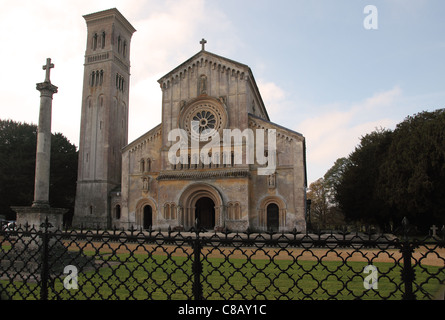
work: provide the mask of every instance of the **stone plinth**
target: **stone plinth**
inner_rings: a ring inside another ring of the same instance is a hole
[[[52,232],[56,230],[61,230],[63,226],[63,214],[67,212],[69,209],[53,208],[46,206],[33,206],[29,207],[11,207],[16,212],[17,216],[16,223],[19,228],[25,229],[25,225],[36,231],[43,230],[42,226],[47,220],[49,224],[46,230]],[[33,237],[26,237],[24,236],[16,243],[17,249],[22,250],[31,251],[38,250],[41,245],[41,239]],[[49,244],[53,246],[53,243]]]
[[[63,214],[67,212],[69,209],[59,208],[52,208],[48,206],[32,206],[28,207],[11,207],[17,214],[16,224],[18,225],[25,226],[27,223],[29,226],[33,226],[37,229],[40,229],[41,224],[45,222],[47,217],[52,227],[47,229],[51,231],[54,229],[62,229],[63,225]]]
[[[46,271],[52,274],[61,273],[66,266],[71,264],[77,266],[80,270],[94,265],[94,259],[86,256],[82,253],[68,251],[64,245],[61,237],[58,231],[62,230],[63,215],[69,209],[53,208],[46,206],[34,206],[28,207],[11,207],[17,214],[17,219],[18,233],[10,238],[11,246],[11,250],[0,253],[1,267],[5,270],[13,277],[25,277],[30,274],[38,279],[44,267],[43,258],[46,262]]]

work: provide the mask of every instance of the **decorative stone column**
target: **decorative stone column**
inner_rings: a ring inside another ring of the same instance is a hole
[[[31,207],[11,207],[17,214],[17,224],[22,226],[26,224],[39,228],[42,223],[44,223],[47,217],[53,229],[62,228],[63,219],[63,215],[69,209],[51,208],[49,202],[50,161],[51,151],[51,132],[52,102],[53,94],[57,92],[58,88],[50,83],[50,69],[54,67],[49,57],[45,66],[43,66],[43,70],[46,70],[45,81],[41,83],[37,83],[36,88],[41,93],[40,98],[40,104],[39,119],[37,135],[36,160],[35,173],[34,200]]]
[[[43,68],[46,72],[45,82],[37,84],[36,89],[41,92],[40,101],[40,107],[38,128],[37,137],[36,163],[35,172],[35,183],[33,207],[49,207],[49,191],[50,169],[51,139],[51,130],[52,104],[53,94],[57,92],[58,88],[51,84],[49,74],[50,76],[50,69],[54,67],[54,64],[51,64],[51,59],[47,58],[47,63]]]

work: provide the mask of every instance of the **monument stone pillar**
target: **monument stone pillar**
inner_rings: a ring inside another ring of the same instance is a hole
[[[45,81],[37,84],[36,89],[41,92],[40,99],[40,107],[38,128],[37,135],[36,163],[35,170],[35,183],[33,207],[49,207],[49,191],[50,169],[51,137],[52,100],[54,93],[57,93],[57,87],[51,84],[50,79],[50,69],[54,67],[49,57],[46,64],[43,68],[46,72]]]
[[[33,225],[37,228],[48,219],[53,228],[62,228],[63,220],[63,215],[69,209],[51,208],[49,202],[50,163],[51,145],[51,128],[52,104],[53,94],[57,92],[58,88],[51,83],[50,78],[50,69],[54,67],[49,57],[46,63],[43,67],[43,70],[46,70],[45,80],[41,83],[37,83],[36,88],[41,93],[40,98],[40,103],[39,120],[37,132],[36,162],[35,175],[34,200],[31,207],[11,207],[17,214],[17,225]]]

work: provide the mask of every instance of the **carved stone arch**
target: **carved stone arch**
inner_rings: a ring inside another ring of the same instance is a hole
[[[138,201],[136,205],[135,216],[135,227],[138,228],[143,227],[143,223],[144,223],[143,219],[144,209],[147,206],[151,206],[152,210],[152,213],[153,225],[157,225],[157,213],[158,211],[157,206],[155,200],[149,197],[147,198],[143,198]]]
[[[227,218],[231,220],[239,220],[242,218],[241,215],[241,205],[239,201],[231,201],[230,203],[229,201],[226,207],[227,209]]]
[[[261,199],[259,205],[258,211],[259,221],[259,225],[262,230],[267,230],[267,209],[270,204],[274,204],[278,206],[279,214],[279,228],[281,229],[286,226],[286,218],[287,208],[286,203],[281,196],[276,195],[274,196],[267,196]]]
[[[104,94],[100,94],[97,98],[97,106],[102,107],[106,106],[106,96]]]
[[[224,206],[223,199],[219,191],[213,186],[209,184],[203,183],[196,183],[189,186],[182,192],[177,205],[181,208],[181,212],[178,217],[179,224],[187,228],[194,226],[195,222],[195,212],[196,204],[198,200],[205,197],[210,198],[213,202],[215,206],[215,227],[222,226],[224,225]]]
[[[88,108],[88,109],[92,107],[93,106],[91,96],[87,96],[85,102],[85,103]]]
[[[175,220],[177,217],[177,207],[176,203],[172,202],[166,202],[163,207],[164,211],[164,219],[171,220]]]

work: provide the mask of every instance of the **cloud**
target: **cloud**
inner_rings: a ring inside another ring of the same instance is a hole
[[[360,141],[360,137],[375,130],[380,127],[387,128],[394,128],[396,121],[385,115],[385,111],[399,101],[402,95],[402,90],[397,86],[390,90],[374,94],[374,95],[359,102],[350,104],[346,103],[338,103],[330,105],[331,111],[306,119],[298,124],[294,129],[299,132],[302,132],[306,139],[307,151],[307,160],[309,181],[313,181],[322,176],[331,167],[335,160],[341,157],[347,157],[354,149]],[[326,110],[326,106],[320,106],[319,110]]]
[[[321,177],[332,166],[336,159],[348,156],[360,141],[361,136],[371,132],[380,127],[391,128],[395,126],[396,122],[388,113],[395,104],[403,100],[401,87],[396,86],[389,90],[378,92],[369,97],[357,102],[333,102],[326,105],[312,105],[310,102],[299,100],[297,92],[292,95],[273,82],[259,79],[257,83],[270,117],[272,121],[301,133],[305,136],[307,151],[308,183]],[[305,120],[297,122],[304,115]],[[311,113],[306,112],[311,109]]]
[[[394,88],[388,91],[377,93],[371,97],[364,100],[364,102],[358,104],[355,108],[362,110],[372,110],[376,108],[389,107],[391,106],[395,99],[401,96],[402,92],[401,88],[399,86],[395,86]]]
[[[266,81],[261,79],[257,81],[258,88],[260,92],[264,103],[271,119],[277,117],[282,114],[287,105],[286,103],[287,93],[276,84],[274,82]]]

